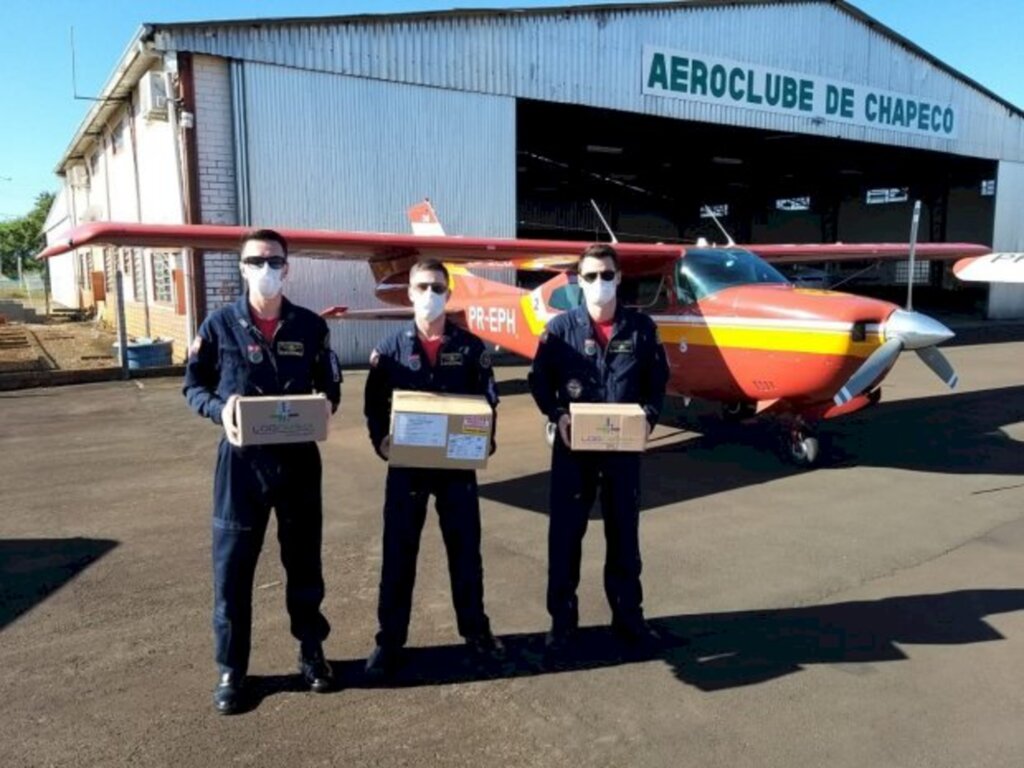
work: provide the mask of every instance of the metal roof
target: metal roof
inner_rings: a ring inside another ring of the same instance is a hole
[[[1018,117],[1024,117],[1024,110],[944,62],[911,41],[844,0],[677,0],[673,2],[594,4],[525,8],[477,9],[473,8],[388,14],[371,14],[299,17],[234,19],[144,24],[132,38],[102,92],[99,100],[87,114],[56,168],[57,174],[63,174],[72,160],[82,157],[111,115],[125,100],[141,76],[152,64],[154,37],[160,33],[216,28],[259,28],[269,27],[392,24],[460,19],[570,17],[641,11],[757,6],[810,5],[830,6],[844,13],[913,54],[999,104]]]

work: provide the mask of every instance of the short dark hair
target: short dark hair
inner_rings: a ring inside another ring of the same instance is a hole
[[[243,235],[240,241],[240,250],[242,250],[248,242],[253,241],[274,242],[280,245],[286,258],[288,255],[288,245],[286,239],[278,232],[271,229],[262,228],[248,231]]]
[[[580,265],[584,259],[589,258],[604,260],[606,259],[612,262],[616,271],[620,271],[620,263],[617,251],[612,247],[606,244],[594,244],[585,249],[578,260],[576,269],[578,273]]]
[[[409,272],[410,278],[410,282],[414,272],[433,271],[441,272],[447,285],[450,279],[448,270],[440,260],[430,258],[418,260],[411,268]]]

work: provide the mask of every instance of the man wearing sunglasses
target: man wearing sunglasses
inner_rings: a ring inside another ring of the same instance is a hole
[[[367,660],[366,673],[375,680],[391,680],[397,671],[407,638],[418,553],[429,497],[433,495],[448,559],[451,588],[458,629],[469,649],[482,659],[502,657],[503,645],[492,633],[484,608],[479,498],[475,471],[388,467],[383,515],[383,545],[376,646]],[[372,447],[382,459],[388,460],[392,392],[397,389],[484,396],[495,410],[498,400],[490,357],[480,339],[446,320],[445,306],[449,297],[447,268],[439,261],[429,260],[416,263],[410,271],[408,293],[415,317],[408,327],[378,344],[370,357],[370,370],[365,388],[365,413]]]
[[[547,605],[553,623],[546,640],[550,653],[563,653],[570,645],[579,621],[577,591],[580,574],[581,547],[592,505],[600,495],[606,542],[604,586],[612,614],[612,629],[629,646],[648,646],[659,640],[643,617],[639,539],[640,454],[624,452],[575,452],[571,450],[569,406],[574,402],[639,403],[647,414],[649,432],[657,423],[669,374],[666,357],[654,322],[645,314],[623,307],[616,298],[621,277],[618,255],[611,246],[597,245],[585,249],[578,264],[578,281],[586,303],[551,320],[543,334],[528,379],[535,402],[557,430],[552,453],[549,524],[549,561]]]
[[[283,282],[288,273],[287,242],[278,232],[257,229],[242,240],[240,266],[246,290],[236,302],[213,312],[203,323],[188,355],[184,393],[191,408],[225,430],[219,445],[214,484],[213,541],[215,658],[221,674],[214,692],[214,705],[221,714],[231,714],[245,707],[245,681],[250,653],[252,591],[254,574],[272,506],[276,513],[281,559],[286,572],[286,604],[294,637],[299,641],[299,671],[307,686],[320,693],[333,687],[333,672],[321,649],[331,627],[319,609],[325,593],[321,565],[322,512],[320,455],[315,442],[278,445],[233,446],[226,438],[237,438],[234,403],[239,396],[324,393],[333,414],[339,405],[341,374],[337,359],[330,347],[329,329],[322,317],[283,298]]]

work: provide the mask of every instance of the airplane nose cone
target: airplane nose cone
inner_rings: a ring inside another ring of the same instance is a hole
[[[953,338],[955,334],[943,324],[933,318],[917,312],[897,309],[890,315],[885,325],[885,340],[898,339],[903,343],[904,348],[913,350],[931,347]]]

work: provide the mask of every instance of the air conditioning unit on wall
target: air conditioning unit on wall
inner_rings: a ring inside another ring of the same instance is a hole
[[[84,165],[74,165],[68,169],[67,177],[72,188],[87,188],[89,184],[88,174]]]
[[[162,71],[151,71],[144,74],[140,81],[139,87],[140,97],[140,111],[143,117],[148,120],[167,120],[168,96],[167,78]]]

